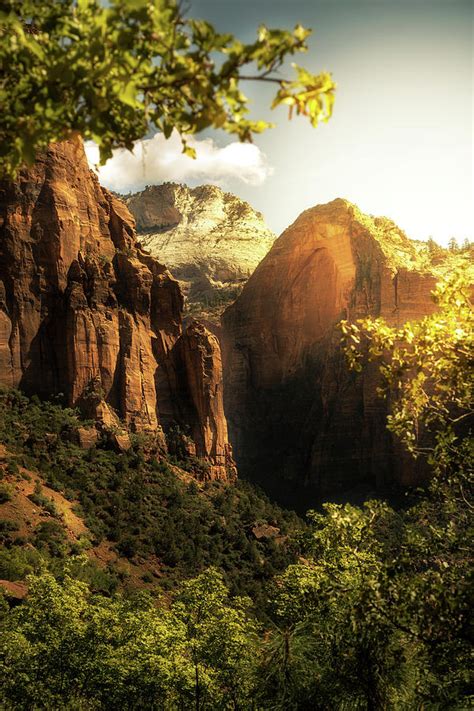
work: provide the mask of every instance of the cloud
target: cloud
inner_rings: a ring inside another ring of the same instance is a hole
[[[199,183],[212,183],[225,186],[229,180],[239,180],[249,185],[256,186],[261,185],[272,172],[262,151],[256,145],[233,142],[221,148],[211,138],[200,140],[190,136],[188,143],[196,150],[197,158],[192,159],[182,153],[182,146],[179,134],[175,131],[167,141],[162,134],[157,134],[152,138],[136,142],[133,153],[123,149],[117,149],[110,160],[103,166],[97,166],[99,158],[98,147],[92,142],[85,143],[86,152],[90,166],[96,171],[102,184],[106,187],[119,192],[142,190],[147,185],[169,181]]]

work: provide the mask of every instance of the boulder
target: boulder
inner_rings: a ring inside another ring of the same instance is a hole
[[[77,443],[82,449],[90,449],[96,445],[98,441],[99,437],[99,433],[95,427],[78,427],[75,432],[75,435]]]

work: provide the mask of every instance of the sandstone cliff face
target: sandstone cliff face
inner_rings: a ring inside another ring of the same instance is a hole
[[[247,203],[215,186],[207,185],[191,189],[183,185],[168,183],[162,185],[149,187],[143,191],[124,199],[136,220],[141,242],[156,258],[167,264],[182,286],[190,311],[196,313],[203,313],[215,318],[227,304],[235,299],[242,286],[271,247],[275,237],[265,224],[262,215],[251,208]]]
[[[0,189],[0,384],[47,396],[62,392],[70,406],[80,406],[106,425],[118,425],[120,419],[136,431],[147,430],[157,432],[164,442],[162,430],[175,422],[196,432],[196,453],[209,461],[212,476],[225,476],[225,465],[232,464],[222,403],[222,374],[220,352],[213,335],[204,328],[193,329],[193,338],[182,331],[182,296],[178,283],[163,265],[142,251],[136,240],[134,220],[125,205],[100,186],[94,174],[89,171],[81,142],[56,143],[30,170],[23,172],[14,184],[3,184]],[[182,392],[187,396],[186,420],[182,420]],[[196,349],[206,351],[207,359],[195,358]],[[190,363],[186,370],[179,367],[183,358]],[[204,369],[194,373],[192,367]],[[215,387],[207,387],[210,379]]]
[[[193,320],[188,326],[177,344],[177,351],[178,383],[183,385],[178,390],[182,411],[181,420],[189,425],[191,437],[198,451],[206,460],[214,462],[213,477],[233,476],[237,473],[233,463],[231,446],[227,441],[227,426],[223,404],[223,376],[221,352],[218,338],[197,321]]]
[[[391,222],[383,218],[368,218],[348,202],[339,199],[306,211],[281,236],[247,283],[236,303],[229,307],[223,317],[223,335],[225,370],[225,401],[230,433],[240,471],[262,483],[269,491],[288,502],[294,492],[294,503],[308,507],[322,497],[362,486],[375,488],[390,482],[415,483],[420,473],[413,467],[407,468],[385,428],[386,404],[376,396],[378,369],[373,364],[360,376],[349,372],[339,344],[340,335],[335,326],[342,317],[352,320],[368,315],[382,316],[393,325],[419,318],[433,311],[435,307],[430,297],[436,278],[419,243],[412,242]]]

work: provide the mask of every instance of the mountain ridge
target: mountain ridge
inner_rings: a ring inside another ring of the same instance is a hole
[[[263,216],[240,198],[213,185],[204,185],[193,188],[177,183],[165,183],[160,185],[148,186],[144,191],[122,197],[135,218],[141,244],[153,255],[165,263],[180,283],[185,297],[188,312],[201,315],[215,322],[227,304],[234,299],[259,262],[266,254],[276,238],[265,224]]]

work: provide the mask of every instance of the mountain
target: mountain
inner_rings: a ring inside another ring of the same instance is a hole
[[[99,185],[96,176],[89,170],[81,141],[54,144],[32,168],[21,172],[16,182],[0,185],[0,385],[49,398],[61,392],[67,405],[77,406],[111,432],[120,431],[123,423],[134,432],[151,432],[166,450],[164,431],[178,432],[187,449],[208,462],[210,478],[233,477],[234,469],[223,410],[221,353],[217,338],[200,323],[192,321],[185,331],[182,319],[183,300],[180,288],[165,266],[144,252],[137,240],[132,215],[123,203]],[[126,445],[127,435],[123,434],[120,446]]]
[[[223,314],[223,341],[225,384],[225,404],[231,439],[240,472],[259,483],[272,495],[306,509],[326,497],[350,497],[395,483],[413,486],[423,478],[423,470],[408,460],[386,430],[387,404],[377,396],[379,373],[376,363],[368,365],[360,375],[349,372],[340,343],[341,334],[336,325],[342,318],[352,321],[368,315],[381,316],[393,325],[420,318],[436,309],[430,295],[440,273],[447,265],[447,253],[440,249],[434,258],[425,244],[412,241],[389,219],[367,217],[348,201],[340,199],[305,211],[278,239],[245,286],[239,298]]]
[[[179,281],[186,298],[187,310],[191,313],[202,315],[215,322],[225,307],[236,298],[243,285],[273,244],[275,236],[267,227],[261,214],[257,212],[247,203],[215,186],[205,185],[192,189],[184,185],[167,183],[148,187],[143,191],[123,198],[135,218],[141,244],[155,257],[166,264]]]

